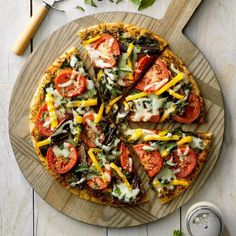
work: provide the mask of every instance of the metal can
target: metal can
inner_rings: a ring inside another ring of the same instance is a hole
[[[219,208],[214,204],[210,202],[201,201],[201,202],[196,203],[189,208],[186,214],[185,221],[187,232],[188,232],[190,236],[218,236],[222,235],[223,230],[224,226],[222,214]]]

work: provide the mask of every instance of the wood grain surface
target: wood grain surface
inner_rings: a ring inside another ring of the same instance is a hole
[[[182,34],[182,30],[200,2],[200,0],[183,0],[177,1],[173,0],[170,5],[166,14],[162,20],[157,20],[143,15],[119,12],[103,13],[78,19],[64,26],[55,32],[48,38],[33,52],[24,65],[17,79],[12,95],[9,117],[9,124],[10,138],[17,161],[22,172],[30,184],[42,198],[55,208],[67,215],[75,219],[92,224],[111,227],[119,227],[139,225],[157,220],[169,214],[181,206],[193,196],[200,188],[211,172],[218,157],[223,138],[224,126],[224,109],[221,91],[213,71],[206,59],[196,47]],[[189,190],[170,203],[165,205],[161,205],[153,193],[150,202],[141,206],[122,208],[117,208],[105,207],[82,200],[72,195],[59,184],[52,179],[37,159],[34,152],[30,139],[28,127],[28,118],[29,104],[39,81],[42,76],[44,71],[50,63],[67,49],[73,46],[80,47],[80,42],[76,34],[79,29],[102,22],[118,22],[128,23],[147,28],[156,33],[164,37],[170,44],[171,49],[186,63],[199,85],[206,103],[206,107],[208,112],[208,119],[207,123],[201,126],[197,125],[185,126],[184,128],[194,131],[208,131],[213,133],[214,139],[209,160],[197,180],[190,186]]]

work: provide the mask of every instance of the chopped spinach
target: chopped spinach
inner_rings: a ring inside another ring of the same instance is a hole
[[[113,191],[115,194],[119,196],[120,194],[121,196],[121,190],[116,186]]]
[[[87,172],[89,169],[88,164],[85,162],[84,162],[80,164],[76,167],[75,171],[76,173],[79,172]]]
[[[61,66],[62,69],[69,67],[70,67],[70,61],[69,60],[65,58]]]
[[[131,174],[123,169],[122,168],[122,172],[126,177],[128,180],[131,176]]]
[[[41,122],[45,122],[46,118],[48,117],[49,113],[50,112],[47,111],[43,112],[42,117],[40,119]]]

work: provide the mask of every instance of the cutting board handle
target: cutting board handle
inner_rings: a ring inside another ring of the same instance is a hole
[[[175,30],[176,29],[180,32],[182,32],[183,29],[197,8],[200,4],[202,0],[172,0],[163,19],[162,18],[162,23],[163,23],[171,29]]]

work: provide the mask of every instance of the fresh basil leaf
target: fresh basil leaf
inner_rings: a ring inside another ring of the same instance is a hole
[[[88,5],[90,5],[94,7],[98,7],[97,6],[93,0],[84,0],[84,3]]]
[[[84,12],[85,12],[84,8],[80,6],[76,6],[75,8],[80,10]]]
[[[141,3],[138,8],[139,11],[143,10],[151,6],[156,0],[142,0]]]
[[[138,5],[138,8],[141,4],[142,0],[129,0],[132,2],[137,5]]]

